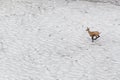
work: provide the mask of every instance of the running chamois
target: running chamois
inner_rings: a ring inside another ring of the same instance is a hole
[[[87,30],[92,40],[93,43],[94,41],[95,40],[101,36],[99,34],[101,33],[97,31],[90,31],[90,30],[87,26],[86,32]]]

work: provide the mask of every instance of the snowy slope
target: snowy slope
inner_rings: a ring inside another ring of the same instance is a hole
[[[67,3],[62,2],[62,0],[57,2],[53,1],[41,0],[15,0],[17,1],[12,0],[8,1],[9,0],[1,0],[0,3],[0,42],[0,80],[120,80],[120,50],[119,52],[120,46],[120,28],[119,30],[120,24],[120,7],[115,5],[99,3],[92,3],[84,1],[74,1]],[[97,30],[101,32],[101,36],[99,39],[92,43],[90,37],[86,31],[86,27],[90,27],[91,30]]]
[[[96,2],[109,3],[119,6],[120,6],[120,0],[82,0],[85,1]]]

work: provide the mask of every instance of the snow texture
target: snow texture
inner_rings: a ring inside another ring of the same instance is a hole
[[[0,0],[0,80],[120,80],[120,6],[116,6],[108,3],[94,3],[85,1],[81,1],[75,0],[77,1],[51,0]],[[99,31],[101,32],[100,36],[102,36],[94,42],[92,42],[86,30],[87,27],[90,27],[91,31]]]
[[[82,0],[85,1],[96,2],[109,3],[120,6],[120,0]]]

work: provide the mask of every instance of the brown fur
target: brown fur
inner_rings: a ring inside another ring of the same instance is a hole
[[[89,34],[92,39],[92,42],[101,36],[98,35],[101,34],[97,31],[90,31],[89,27],[88,29],[87,27],[86,32],[87,30]],[[93,38],[96,37],[95,39]]]

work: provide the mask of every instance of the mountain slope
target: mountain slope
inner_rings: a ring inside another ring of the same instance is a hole
[[[115,6],[110,4],[97,3],[93,3],[82,1],[74,1],[67,4],[58,3],[52,2],[43,2],[44,4],[37,0],[33,1],[34,0],[26,1],[17,1],[12,1],[14,2],[6,1],[1,1],[0,22],[0,76],[0,80],[58,80],[119,80],[120,68],[119,70],[120,64],[120,50],[119,52],[120,44],[120,32],[119,28],[120,22],[120,15],[119,6]],[[87,26],[92,30],[96,30],[101,32],[99,39],[94,42],[92,42],[87,32],[85,31]]]

